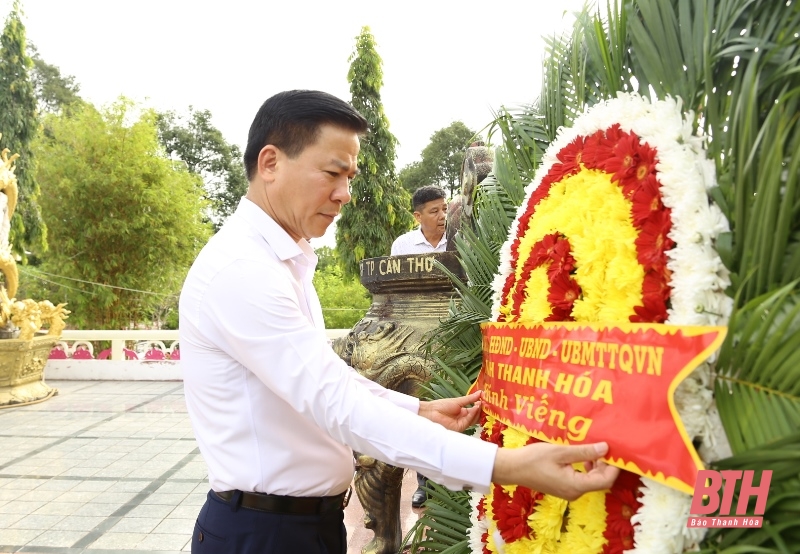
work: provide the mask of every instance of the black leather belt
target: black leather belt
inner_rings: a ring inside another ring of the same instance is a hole
[[[335,496],[325,497],[298,497],[246,492],[241,492],[241,507],[265,512],[298,515],[311,515],[327,513],[343,509],[348,504],[350,489],[344,493]],[[218,497],[229,504],[239,491],[231,491],[213,492]]]

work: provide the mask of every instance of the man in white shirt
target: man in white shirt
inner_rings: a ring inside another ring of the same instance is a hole
[[[349,182],[356,175],[360,136],[367,131],[367,122],[350,105],[324,92],[290,91],[274,95],[262,105],[251,126],[244,158],[250,188],[235,212],[201,252],[189,272],[180,297],[181,358],[187,406],[198,445],[207,464],[210,489],[192,536],[192,551],[219,554],[347,552],[343,516],[344,499],[353,475],[353,449],[391,464],[412,468],[451,488],[487,491],[490,482],[518,484],[567,498],[609,487],[617,476],[617,469],[598,462],[586,474],[574,470],[571,463],[599,458],[607,453],[607,444],[559,446],[540,443],[517,449],[503,449],[460,433],[478,420],[481,394],[427,403],[373,384],[344,363],[327,344],[321,308],[311,280],[318,259],[306,240],[321,236],[350,197]]]
[[[447,207],[445,191],[441,187],[434,185],[427,185],[417,189],[412,196],[412,205],[413,215],[419,227],[396,238],[391,247],[391,256],[404,255],[423,254],[446,251],[447,241],[445,234]],[[428,497],[425,488],[428,479],[421,473],[417,473],[418,487],[411,497],[412,508],[420,508]]]
[[[391,247],[391,255],[421,254],[435,252],[445,252],[447,243],[445,232],[445,227],[447,208],[445,190],[435,185],[429,185],[418,188],[412,196],[412,203],[413,215],[419,227],[396,238]]]

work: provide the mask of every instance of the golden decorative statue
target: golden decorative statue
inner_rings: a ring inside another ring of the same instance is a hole
[[[5,407],[42,401],[58,392],[44,383],[44,367],[50,352],[65,326],[64,320],[70,312],[61,304],[55,306],[49,301],[37,302],[31,299],[15,300],[18,287],[18,271],[9,241],[10,222],[17,205],[18,191],[13,162],[18,158],[17,154],[9,156],[9,149],[4,149],[0,154],[0,218],[0,270],[4,277],[4,284],[0,286],[0,381],[0,407]],[[49,332],[44,336],[35,336],[44,323],[49,325]]]
[[[0,165],[0,189],[4,194],[0,195],[0,211],[2,215],[0,219],[0,269],[5,277],[5,288],[7,297],[13,298],[16,294],[18,286],[18,270],[13,256],[8,238],[10,227],[10,221],[16,209],[18,194],[17,180],[14,171],[13,162],[19,157],[18,153],[9,157],[9,151],[6,147],[0,154],[2,158],[2,165]]]
[[[436,266],[435,259],[456,275],[462,275],[461,265],[453,253],[406,255],[368,259],[360,262],[362,284],[373,293],[373,303],[363,319],[356,324],[347,336],[336,340],[333,346],[338,355],[361,374],[387,388],[416,396],[421,392],[421,385],[430,379],[434,364],[425,351],[426,338],[446,315],[453,292],[453,287],[449,277]],[[402,540],[400,516],[400,499],[404,469],[384,463],[362,454],[356,453],[357,470],[354,483],[357,494],[365,513],[365,527],[374,531],[375,538],[361,550],[363,554],[393,554],[398,551]]]

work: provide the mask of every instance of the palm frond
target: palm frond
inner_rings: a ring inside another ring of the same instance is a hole
[[[730,295],[736,299],[728,336],[716,364],[715,394],[719,413],[735,456],[717,463],[717,468],[774,469],[772,488],[764,528],[728,530],[710,535],[705,552],[733,554],[749,552],[800,552],[800,457],[800,189],[800,48],[800,2],[763,2],[744,0],[607,0],[605,18],[584,8],[570,33],[546,39],[542,92],[534,105],[498,111],[487,134],[500,137],[493,175],[485,180],[475,198],[475,228],[461,233],[456,242],[467,280],[458,284],[458,295],[431,346],[439,370],[429,389],[437,397],[460,395],[481,369],[481,339],[478,326],[490,313],[492,279],[497,268],[499,251],[524,195],[524,184],[530,182],[548,144],[588,106],[635,86],[644,95],[678,97],[695,115],[694,125],[707,137],[708,154],[715,162],[719,187],[708,191],[729,220],[731,231],[720,235],[715,246],[731,275]],[[466,543],[455,539],[466,532],[457,493],[441,491],[449,500],[422,516],[412,533],[414,544],[435,552],[466,552]]]
[[[800,432],[796,431],[782,439],[739,454],[733,457],[718,461],[714,468],[721,470],[746,470],[755,468],[773,471],[770,491],[764,516],[764,527],[760,529],[718,529],[711,533],[708,542],[715,545],[719,553],[733,553],[737,547],[754,547],[763,548],[762,552],[779,553],[786,552],[795,553],[800,552]],[[737,505],[739,496],[734,496],[733,505]],[[747,513],[753,514],[752,509]]]

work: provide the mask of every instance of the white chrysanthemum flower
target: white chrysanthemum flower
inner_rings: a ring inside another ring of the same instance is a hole
[[[635,554],[680,554],[683,550],[684,541],[683,536],[683,529],[686,525],[686,516],[691,503],[691,496],[681,493],[647,478],[642,478],[644,486],[640,488],[643,495],[640,499],[642,505],[638,512],[631,517],[631,524],[639,523],[634,536],[635,547],[630,553]]]
[[[468,531],[468,541],[471,552],[475,554],[482,554],[484,544],[482,538],[484,533],[488,532],[488,522],[483,518],[478,518],[478,505],[483,496],[478,493],[472,492],[470,495],[470,519],[471,525]]]

